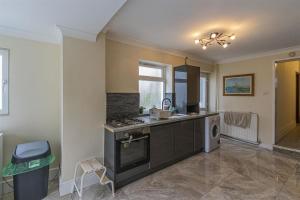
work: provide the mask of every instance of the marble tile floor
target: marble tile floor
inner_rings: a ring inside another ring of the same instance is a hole
[[[84,193],[83,200],[113,200],[164,200],[168,199],[177,200],[267,200],[295,200],[300,199],[300,161],[288,155],[277,152],[273,152],[253,146],[225,139],[222,139],[222,144],[220,148],[210,153],[201,153],[132,183],[124,187],[117,191],[115,198],[112,197],[110,191],[106,188],[99,185],[95,185],[86,189]],[[47,200],[61,199],[62,200],[79,199],[77,194],[67,195],[60,198],[57,189],[49,193]]]
[[[299,124],[293,129],[285,136],[279,141],[277,145],[289,148],[300,150],[300,126]]]

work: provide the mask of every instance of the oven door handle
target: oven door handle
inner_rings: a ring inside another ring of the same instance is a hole
[[[140,140],[144,139],[149,138],[148,134],[147,136],[140,137],[138,138],[132,139],[121,141],[122,144],[128,143],[132,143],[131,142]]]

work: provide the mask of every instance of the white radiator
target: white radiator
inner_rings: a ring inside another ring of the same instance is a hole
[[[258,123],[259,119],[258,114],[254,113],[251,113],[251,123],[250,128],[242,128],[230,125],[227,125],[224,121],[224,112],[220,112],[220,133],[226,136],[228,136],[232,138],[252,143],[257,144],[259,143],[258,138]]]

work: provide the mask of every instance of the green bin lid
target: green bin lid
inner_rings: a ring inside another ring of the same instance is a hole
[[[50,154],[49,156],[42,158],[26,162],[18,163],[16,164],[11,162],[4,167],[2,171],[2,174],[4,177],[17,175],[20,174],[36,170],[47,166],[53,163],[56,157]]]

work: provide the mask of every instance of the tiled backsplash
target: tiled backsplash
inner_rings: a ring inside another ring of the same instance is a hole
[[[134,117],[138,115],[139,115],[139,100],[140,96],[139,93],[107,93],[107,104],[106,111],[107,121],[111,121],[111,120],[130,117]],[[175,106],[175,93],[165,93],[165,97],[170,99],[172,102],[172,106]]]
[[[107,108],[106,106],[107,121],[110,121],[114,119],[137,116],[139,113],[139,93],[107,93]]]

